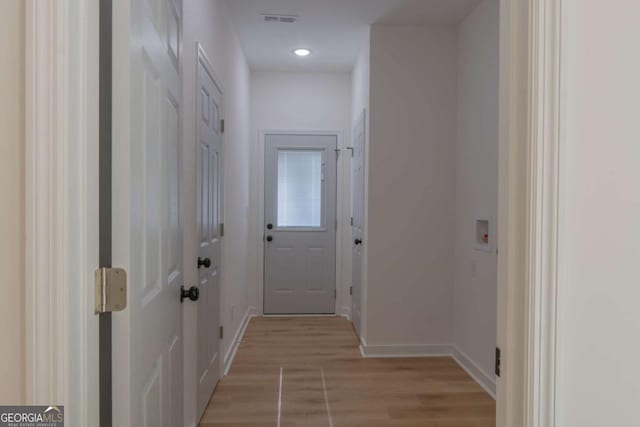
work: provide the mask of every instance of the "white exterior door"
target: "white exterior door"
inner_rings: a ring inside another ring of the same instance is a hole
[[[181,168],[181,125],[182,109],[180,65],[181,4],[179,0],[123,0],[114,3],[113,88],[113,182],[112,192],[113,210],[113,264],[128,271],[128,308],[113,315],[113,425],[120,427],[175,427],[183,424],[183,360],[181,286],[183,282]]]
[[[337,139],[336,135],[270,134],[265,136],[265,269],[264,314],[318,314],[335,312],[336,267],[336,187]]]
[[[197,158],[197,180],[198,272],[200,297],[198,303],[198,394],[197,409],[198,419],[202,416],[220,376],[219,337],[220,313],[220,275],[221,243],[222,149],[222,88],[215,82],[211,68],[199,50],[198,61],[198,105],[197,109],[198,125]]]
[[[355,329],[360,337],[361,335],[361,318],[362,290],[362,249],[364,225],[364,165],[365,129],[366,114],[364,109],[354,126],[353,137],[352,180],[352,236],[353,240],[352,249],[352,321]]]

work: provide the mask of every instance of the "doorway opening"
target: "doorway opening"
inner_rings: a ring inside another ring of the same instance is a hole
[[[161,98],[165,91],[174,91],[175,93],[168,102],[165,107],[172,107],[181,113],[182,109],[174,108],[180,104],[188,105],[193,103],[185,101],[187,98],[178,97],[180,91],[175,89],[181,86],[185,88],[191,88],[192,85],[188,78],[192,73],[185,72],[184,84],[180,85],[174,82],[176,74],[179,70],[176,67],[176,57],[179,65],[183,59],[181,55],[186,52],[190,51],[193,46],[193,31],[190,36],[186,29],[193,28],[191,25],[181,25],[179,19],[175,18],[183,13],[175,13],[177,9],[172,9],[163,9],[155,15],[145,19],[144,24],[140,27],[147,28],[156,27],[163,30],[165,29],[164,20],[156,22],[159,18],[172,18],[171,25],[166,26],[168,35],[167,37],[155,37],[151,40],[147,41],[150,46],[158,49],[147,49],[156,52],[165,52],[165,47],[159,47],[161,42],[168,41],[170,45],[166,61],[162,58],[156,62],[154,57],[140,55],[133,58],[134,75],[135,79],[126,77],[126,82],[133,81],[132,85],[126,84],[122,84],[118,87],[120,91],[116,94],[123,95],[129,95],[128,89],[131,87],[133,96],[126,96],[124,102],[120,102],[128,108],[117,112],[117,118],[127,123],[134,123],[131,127],[136,129],[131,130],[126,126],[116,127],[119,137],[126,136],[128,139],[129,134],[140,133],[140,128],[144,122],[141,120],[134,120],[140,113],[138,106],[143,103],[149,107],[145,120],[157,123],[157,125],[150,124],[144,128],[146,134],[143,142],[152,148],[152,142],[161,140],[153,137],[158,132],[158,129],[172,137],[169,141],[171,149],[175,149],[175,145],[183,145],[180,141],[184,141],[185,148],[190,143],[189,147],[185,152],[189,153],[193,146],[192,141],[188,138],[179,139],[183,128],[187,128],[194,125],[196,122],[195,118],[185,115],[185,117],[170,110],[172,115],[168,115],[164,116],[158,112],[160,108],[159,103],[154,101]],[[260,304],[255,304],[251,299],[252,291],[247,289],[251,286],[255,286],[254,283],[258,283],[258,280],[253,281],[250,275],[253,274],[255,263],[245,265],[241,265],[234,258],[233,262],[229,262],[227,265],[235,264],[239,265],[238,270],[248,270],[234,276],[228,275],[238,280],[233,281],[229,280],[228,284],[222,286],[229,292],[223,293],[223,298],[227,298],[222,306],[223,313],[221,315],[230,331],[225,341],[221,341],[221,354],[224,358],[225,366],[229,363],[229,357],[233,358],[234,350],[241,338],[244,330],[242,325],[246,325],[246,318],[251,316],[253,307],[265,307],[264,295],[262,291],[264,288],[264,283],[260,283],[260,288],[261,292],[255,293],[260,295]],[[412,318],[412,313],[408,313],[408,310],[393,312],[393,304],[399,300],[392,298],[396,295],[402,295],[402,292],[397,292],[389,298],[386,298],[385,295],[380,296],[380,293],[376,294],[377,302],[384,302],[385,312],[378,310],[368,319],[364,319],[372,325],[379,328],[375,335],[372,331],[369,337],[376,337],[376,342],[372,338],[370,345],[366,347],[370,352],[369,354],[381,357],[386,350],[388,356],[398,355],[401,351],[405,354],[411,353],[412,355],[416,355],[418,351],[428,349],[429,344],[421,345],[398,346],[393,343],[401,341],[395,341],[385,345],[384,340],[388,337],[383,334],[393,330],[394,333],[401,334],[405,333],[416,332],[417,328],[412,328],[415,324],[419,323],[424,326],[422,319],[417,319],[421,322],[408,322],[407,320],[411,321],[426,310],[420,311],[416,310],[415,314]],[[248,96],[240,100],[235,99],[235,104],[232,103],[229,105],[237,107],[233,112],[235,113],[234,119],[235,123],[231,122],[231,130],[235,126],[237,141],[233,141],[242,148],[231,153],[231,160],[235,161],[234,165],[247,165],[246,169],[237,168],[238,173],[249,174],[249,162],[242,163],[237,159],[242,156],[246,156],[252,149],[249,132],[241,133],[238,129],[249,128],[246,124],[250,121],[244,117],[247,120],[240,120],[237,116],[243,114],[248,117],[249,106]],[[160,171],[155,170],[157,165],[164,165],[164,163],[159,161],[156,153],[150,150],[144,154],[149,160],[148,165],[153,179],[146,177],[146,181],[131,179],[142,173],[142,172],[133,168],[130,176],[126,175],[119,175],[117,183],[120,184],[123,180],[128,179],[132,181],[132,187],[141,183],[146,185],[147,181],[154,185],[158,182],[164,183],[165,179],[155,179],[157,175],[163,175],[169,172],[171,174],[167,179],[172,185],[167,185],[168,188],[175,192],[174,189],[182,187],[174,183],[178,182],[173,172],[179,168],[179,163],[176,167],[177,158],[170,156],[166,158],[164,156],[159,160],[171,160],[171,168],[164,169],[164,167],[160,168]],[[473,212],[469,218],[462,218],[467,225],[477,225],[478,221],[486,223],[486,230],[481,226],[479,230],[473,227],[473,234],[466,233],[465,236],[472,236],[475,243],[488,244],[495,236],[491,235],[492,224],[491,219],[491,215],[483,209],[478,209],[478,212]],[[241,85],[235,80],[242,80],[241,83],[245,85],[242,88],[248,87],[249,78],[254,72],[254,70],[250,70],[248,66],[240,60],[243,56],[239,53],[237,56],[239,65],[235,63],[240,68],[240,72],[236,72],[232,69],[224,70],[222,74],[225,78],[225,83],[230,89],[227,93],[230,95],[237,95],[238,92],[244,94],[249,92],[245,91],[241,90],[234,92],[233,88]],[[139,398],[140,393],[137,393],[141,390],[151,397],[160,396],[165,399],[166,394],[162,396],[160,386],[165,387],[168,383],[160,381],[161,375],[168,376],[158,367],[155,372],[151,372],[148,376],[149,380],[141,387],[136,382],[135,387],[131,386],[127,391],[132,394],[136,393],[135,398]],[[224,208],[230,213],[228,216],[230,221],[235,214],[237,216],[236,223],[231,225],[235,226],[229,230],[237,230],[241,229],[246,230],[249,228],[249,223],[254,224],[249,219],[249,215],[242,215],[249,211],[256,213],[257,209],[248,210],[247,206],[252,204],[244,200],[236,201],[231,200],[236,204],[231,204],[229,208]],[[392,34],[391,32],[395,26],[391,25],[387,26],[384,22],[374,26],[375,39],[379,42],[383,39],[384,43],[378,45],[377,48],[384,48],[405,34]],[[375,173],[386,172],[389,165],[385,156],[391,153],[385,144],[381,144],[377,142],[375,148],[378,150],[374,159],[377,163],[374,162],[373,167],[376,167]],[[338,314],[342,314],[345,306],[349,304],[350,299],[345,299],[345,305],[340,302],[341,295],[348,295],[341,291],[342,282],[336,273],[336,279],[333,287],[338,291],[336,293],[333,313]],[[120,63],[124,62],[127,65],[130,49],[122,49],[123,46],[129,47],[128,33],[124,33],[126,34],[117,40],[121,49],[116,52],[115,59]],[[380,84],[371,85],[368,80],[362,86],[367,89],[376,88],[372,93],[372,99],[376,105],[381,105],[383,101],[389,100],[381,94],[380,89],[385,87],[385,84],[391,84],[387,81]],[[250,241],[244,233],[237,233],[232,235],[236,243],[233,247],[240,254],[246,253],[249,245],[245,242]],[[392,74],[393,73],[382,73],[380,67],[389,67],[396,64],[390,64],[386,63],[382,64],[376,61],[371,61],[371,58],[366,56],[366,52],[361,56],[365,59],[361,62],[367,66],[371,66],[376,67],[377,73],[372,73],[379,77]],[[390,233],[382,227],[373,227],[373,225],[381,225],[372,221],[372,228],[377,232],[387,232],[387,236],[393,237],[395,240],[388,240],[380,239],[380,233],[376,240],[376,244],[389,244],[389,243],[397,244],[400,239]],[[142,316],[138,306],[132,305],[126,317],[122,316],[120,323],[124,324]],[[124,228],[130,225],[130,221],[120,221],[115,225],[119,226],[120,234],[124,235],[126,231],[132,230],[138,233],[138,223],[134,221],[131,222],[132,226],[127,229]],[[187,260],[184,264],[185,272],[192,278],[197,277],[195,263],[188,260],[192,260],[196,257],[185,257]],[[171,362],[169,367],[171,374],[180,373],[179,369],[182,365],[178,356],[174,357],[170,357],[162,359]],[[344,217],[344,210],[341,210],[340,205],[342,199],[339,195],[340,188],[343,187],[339,184],[342,167],[337,166],[337,175],[336,179],[338,188],[336,196],[336,209],[342,212],[342,217]],[[142,336],[146,338],[148,336],[142,333],[157,329],[157,323],[151,322],[146,322],[138,328],[139,330],[136,336]],[[155,225],[152,221],[156,219],[157,213],[156,209],[150,208],[141,213],[142,217],[149,220],[148,224]],[[195,401],[195,399],[190,399],[184,398],[185,405],[184,407],[185,417],[190,424],[191,419],[196,411],[185,403]],[[249,185],[247,184],[248,180],[244,179],[228,180],[229,185],[243,185],[243,194],[250,193]],[[340,255],[340,246],[338,242],[342,240],[340,237],[340,226],[339,226],[335,237],[336,241],[336,247],[335,252],[336,264],[340,263],[342,258]],[[406,156],[399,159],[402,160],[416,156],[415,150],[396,150],[393,154],[399,156]],[[172,243],[172,248],[177,248],[176,252],[171,252],[171,255],[180,253],[179,244],[175,244],[172,240],[175,236],[167,235],[168,236],[161,235],[161,240]],[[475,276],[478,272],[482,273],[482,268],[478,269],[478,264],[472,264],[468,270],[461,270],[465,275],[468,273]],[[263,263],[260,271],[264,271],[265,266],[264,263],[264,242],[260,242],[261,249],[258,257],[253,259],[260,259],[260,261],[255,261]],[[389,285],[389,281],[384,278],[381,280],[370,273],[370,279],[378,281],[376,291],[387,289],[378,285],[385,282]],[[172,408],[172,419],[178,420],[183,410],[182,407],[176,406]],[[418,87],[412,87],[410,92],[402,100],[403,102],[412,100],[411,94],[418,92],[423,86]],[[337,149],[342,150],[341,153],[342,158],[347,157],[348,153],[340,140],[342,138],[338,137]],[[149,297],[143,302],[149,307],[149,302],[152,298],[158,296],[153,293],[154,289],[151,289],[144,295]],[[269,224],[274,224],[265,222],[264,208],[261,215],[264,216],[258,221],[259,227],[265,227]],[[181,37],[176,29],[185,29],[186,34],[190,37],[184,37],[185,42],[183,50],[182,42],[183,38]],[[378,185],[377,190],[385,188],[379,185],[389,181],[390,180],[382,179],[378,176],[375,182]],[[177,384],[181,382],[181,375],[170,376],[172,384]],[[315,216],[311,214],[311,218],[306,225],[312,227],[318,222]],[[192,197],[196,191],[186,191],[185,195],[190,201],[194,201],[196,197]],[[402,135],[398,135],[397,140],[401,143],[405,143],[413,138],[408,138]],[[128,352],[132,353],[129,346],[120,346],[117,351],[124,352]],[[321,57],[321,50],[314,50],[310,59]],[[195,182],[185,182],[184,187],[191,190],[195,187]],[[137,43],[139,33],[132,31],[131,41]],[[170,76],[166,79],[170,84],[168,89],[163,86],[165,81],[164,76],[165,70]],[[317,162],[314,158],[318,156],[309,155],[307,161],[312,165]],[[133,204],[139,202],[144,199],[131,197],[133,198],[126,199]],[[352,127],[348,125],[346,126],[335,126],[335,128],[343,129],[348,133]],[[393,328],[388,327],[389,323],[389,319],[397,321],[398,325]],[[272,78],[272,75],[267,76],[266,72],[260,76],[256,74],[256,80],[263,78]],[[183,279],[184,285],[192,285],[196,280]],[[142,86],[135,84],[140,78],[141,74],[144,78],[144,85]],[[196,389],[191,387],[191,383],[187,384],[187,380],[185,380],[185,391]],[[179,346],[174,341],[170,351],[179,350]],[[141,86],[145,91],[146,98],[135,95],[141,92]],[[176,283],[175,290],[170,296],[178,296],[178,283]],[[147,374],[133,369],[132,372],[139,376]],[[151,251],[158,249],[152,243],[147,245]],[[184,13],[185,18],[193,18],[194,13]],[[380,114],[370,121],[380,123]],[[282,224],[288,224],[291,217],[283,218]],[[117,153],[124,157],[129,153],[122,150]],[[222,61],[228,58],[217,58],[218,61],[227,63],[234,63],[230,61]],[[147,264],[152,263],[155,259],[152,257],[147,257]],[[164,214],[174,215],[175,211],[165,210]],[[148,288],[153,288],[154,283],[147,283],[143,284]],[[403,45],[398,48],[393,51],[401,54]],[[128,66],[117,68],[120,70],[130,71]],[[376,141],[384,140],[390,142],[391,138],[384,138],[380,137]],[[421,171],[428,168],[415,168],[411,172]],[[394,120],[393,111],[390,112],[393,114],[383,115]],[[143,341],[131,340],[135,345],[139,345]],[[291,153],[284,153],[283,158],[296,156],[288,155]],[[407,170],[402,170],[402,176],[407,177]],[[135,9],[135,17],[139,17],[140,11]],[[124,384],[119,380],[119,386],[128,386],[128,382]],[[369,101],[368,96],[366,101],[360,100],[364,104],[368,105]],[[399,104],[397,103],[388,103],[391,108]],[[368,205],[367,208],[374,212],[374,206]],[[264,207],[264,190],[262,190],[262,202]],[[185,372],[192,372],[192,368],[185,368]],[[358,113],[359,106],[353,106],[354,110]],[[235,169],[229,168],[230,174],[235,173]],[[147,400],[153,404],[158,400],[149,399]],[[186,173],[190,172],[196,168],[190,169],[187,166]],[[273,220],[278,222],[279,218],[276,214]],[[363,81],[356,78],[353,80],[357,83]],[[499,238],[506,239],[506,232]],[[416,241],[421,242],[417,239],[408,242],[414,244]],[[360,92],[354,91],[356,99]],[[347,115],[345,115],[349,121],[353,116]],[[123,211],[124,213],[120,212],[120,216],[125,216],[127,213]],[[340,269],[337,264],[334,271],[339,271]],[[193,366],[193,364],[184,363],[184,366]],[[376,130],[381,136],[380,126]],[[190,61],[184,60],[184,64],[190,64]],[[399,162],[396,162],[390,166],[397,166]],[[189,166],[191,164],[186,160],[185,165]],[[351,142],[351,138],[347,136],[346,140]],[[193,249],[195,245],[186,244]],[[403,320],[409,327],[402,325]],[[407,37],[411,41],[416,37]],[[364,302],[364,296],[358,299]],[[156,339],[150,333],[148,337]],[[394,84],[399,84],[397,77]],[[416,341],[409,341],[408,339],[403,342],[418,342]],[[349,103],[341,103],[347,105],[347,110],[349,107]],[[136,407],[139,411],[139,405],[131,405]],[[374,241],[367,236],[365,237],[370,241]],[[478,253],[477,256],[484,256],[484,254]],[[364,73],[366,77],[369,78],[368,73]],[[284,134],[287,132],[278,132],[278,134]],[[420,230],[420,227],[417,227],[413,230]],[[134,254],[136,247],[132,246]],[[259,175],[265,177],[264,172]],[[382,58],[379,54],[376,59]],[[183,74],[178,73],[181,79]],[[328,127],[333,127],[333,124],[329,124]],[[147,233],[148,230],[143,230],[143,233]],[[134,272],[139,272],[137,271],[133,265]],[[149,328],[143,331],[142,327]],[[483,168],[482,170],[489,170],[489,168]],[[466,245],[465,248],[468,249],[470,245]],[[169,67],[172,67],[176,70],[171,70]],[[312,125],[307,128],[315,128]],[[381,193],[375,193],[377,197]],[[274,203],[278,203],[277,197]],[[167,271],[161,271],[163,275]],[[246,313],[243,319],[242,313]],[[129,364],[135,367],[135,364],[131,363]],[[151,408],[147,412],[152,413]],[[138,416],[138,414],[134,414],[134,418]],[[368,43],[367,48],[372,46]],[[414,298],[415,302],[420,299]],[[400,130],[404,131],[406,126]],[[264,163],[264,152],[262,160]],[[338,159],[338,166],[340,163],[340,159]],[[290,73],[286,78],[290,78]],[[370,166],[369,161],[366,166]],[[165,200],[160,200],[163,204]],[[184,227],[189,227],[186,223]],[[482,356],[486,356],[486,351]],[[257,137],[258,132],[254,133]],[[190,154],[189,159],[193,158]],[[413,82],[407,79],[409,83]],[[417,147],[408,147],[412,149]],[[399,157],[394,158],[397,161]],[[260,280],[264,279],[262,275]],[[178,4],[183,5],[180,1]],[[429,37],[428,40],[434,39]],[[162,269],[163,265],[158,268]],[[240,49],[236,45],[235,48]],[[378,111],[382,111],[380,107]],[[175,137],[176,133],[179,137]],[[411,177],[415,177],[414,173]],[[137,215],[134,219],[138,219]],[[294,223],[298,221],[292,220]],[[406,232],[406,228],[402,231]],[[162,53],[163,57],[166,54]],[[164,69],[169,68],[169,71]],[[141,144],[136,141],[136,144]],[[382,159],[385,159],[384,164]],[[366,189],[371,191],[371,188]],[[394,286],[398,283],[393,283]],[[222,340],[222,335],[219,339]],[[125,372],[125,369],[120,372]],[[470,266],[465,264],[468,268]],[[358,103],[354,102],[353,105]],[[165,16],[165,12],[168,14]],[[412,50],[414,53],[416,50]],[[505,161],[501,161],[503,164]],[[397,282],[401,282],[399,279]],[[138,357],[137,353],[135,356]],[[480,324],[480,322],[475,323]]]

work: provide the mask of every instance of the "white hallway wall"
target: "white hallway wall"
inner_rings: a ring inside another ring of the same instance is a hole
[[[372,351],[385,351],[386,346],[409,346],[409,352],[441,352],[440,344],[450,344],[454,257],[455,177],[454,164],[456,129],[456,89],[457,35],[455,26],[408,26],[374,25],[371,30],[370,63],[370,121],[368,183],[367,255],[366,340]]]
[[[497,220],[498,162],[499,0],[485,0],[457,26],[396,26],[374,25],[353,71],[353,120],[370,103],[370,127],[368,161],[368,218],[365,236],[365,312],[364,350],[366,354],[425,354],[451,351],[488,389],[494,391],[493,354],[496,340],[497,280],[497,254],[474,250],[476,217],[492,217],[495,225]]]
[[[493,369],[497,329],[497,256],[494,244],[491,253],[475,250],[475,220],[488,217],[493,219],[492,227],[497,231],[498,187],[499,36],[499,0],[484,0],[460,25],[458,32],[458,96],[457,119],[458,135],[456,147],[456,189],[455,267],[453,309],[453,329],[452,342],[463,355],[477,365],[486,380],[495,386],[495,375]],[[497,243],[497,237],[494,233],[492,240]]]
[[[249,281],[251,285],[250,304],[257,307],[263,290],[260,285],[262,272],[258,262],[259,249],[262,245],[263,225],[258,223],[259,211],[262,207],[259,198],[259,190],[264,184],[264,180],[260,173],[260,154],[261,147],[260,132],[267,130],[288,130],[307,131],[330,130],[343,132],[342,163],[343,180],[342,184],[343,194],[342,212],[338,212],[340,227],[344,230],[342,242],[342,255],[338,265],[342,267],[340,271],[343,281],[342,306],[338,308],[338,314],[345,314],[344,309],[350,307],[348,288],[351,282],[350,258],[351,254],[350,225],[350,190],[349,155],[343,146],[350,145],[351,93],[351,76],[347,73],[299,73],[264,71],[252,71],[251,78],[251,194],[252,207],[251,236],[254,236],[249,258],[255,261]],[[258,313],[263,309],[258,306]]]
[[[183,28],[183,95],[184,99],[183,148],[183,164],[185,172],[196,170],[196,53],[195,42],[200,41],[224,88],[226,126],[224,138],[224,210],[225,232],[223,243],[221,301],[225,334],[221,347],[221,353],[226,359],[234,338],[248,309],[248,266],[254,264],[247,257],[249,250],[249,160],[250,154],[249,119],[250,71],[244,54],[228,17],[225,3],[220,0],[191,0],[183,2],[184,23]],[[197,284],[196,253],[196,186],[195,175],[187,173],[184,185],[185,218],[184,241],[185,285]],[[185,425],[195,424],[195,393],[197,380],[194,373],[185,377]],[[195,348],[197,318],[196,305],[185,304],[184,324],[185,348]],[[184,361],[187,366],[197,366],[194,358]],[[211,333],[217,334],[213,327]]]
[[[25,198],[25,137],[24,133],[25,83],[24,53],[25,45],[25,7],[23,1],[1,1],[0,6],[0,68],[2,72],[0,78],[0,199],[2,203],[0,210],[0,270],[4,276],[1,281],[3,297],[0,301],[0,332],[2,339],[0,350],[0,404],[25,404],[25,343],[24,336],[25,328]]]
[[[640,59],[637,46],[640,23],[640,2],[633,0],[598,1],[594,0],[566,0],[564,4],[562,63],[563,79],[560,148],[560,215],[557,350],[559,361],[555,371],[557,380],[557,427],[640,426],[640,400],[640,325],[638,263],[640,259],[640,137],[638,100],[640,96]]]

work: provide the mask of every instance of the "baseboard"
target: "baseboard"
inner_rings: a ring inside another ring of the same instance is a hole
[[[361,356],[361,357],[365,358],[366,357],[364,352],[364,348],[368,347],[367,346],[365,338],[359,337],[360,341],[359,349]]]
[[[466,354],[453,344],[451,347],[452,352],[451,357],[480,385],[495,401],[496,397],[496,380],[490,375],[489,375],[483,370]]]
[[[496,382],[494,378],[483,370],[467,355],[456,346],[451,344],[403,345],[368,345],[365,340],[361,339],[360,352],[363,358],[391,358],[414,357],[450,357],[476,382],[493,398],[496,399]]]
[[[259,317],[270,318],[314,318],[335,317],[339,315],[332,313],[327,314],[263,314]]]
[[[346,318],[347,320],[351,321],[351,308],[349,307],[343,307],[342,311],[341,316]]]
[[[452,352],[449,344],[429,344],[423,345],[417,344],[395,345],[369,345],[361,339],[360,351],[363,357],[368,358],[390,358],[413,357],[450,357]]]
[[[250,306],[247,310],[239,327],[224,358],[224,365],[223,376],[227,375],[230,369],[236,354],[237,350],[246,330],[248,324],[251,318],[256,316],[256,311],[255,307]]]

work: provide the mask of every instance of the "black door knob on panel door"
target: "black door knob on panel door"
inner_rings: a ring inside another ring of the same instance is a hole
[[[210,258],[201,258],[199,256],[197,262],[198,268],[201,268],[203,265],[205,268],[209,268],[211,266],[211,262]]]
[[[187,298],[192,301],[197,301],[199,298],[199,290],[197,287],[193,286],[188,289],[185,289],[184,286],[181,286],[181,292],[180,299],[181,303]]]
[[[273,239],[274,238],[270,235],[266,237],[266,240],[269,242],[271,242]]]
[[[355,239],[354,242],[355,245],[360,245],[362,242],[362,240],[360,239]]]
[[[267,229],[271,230],[272,228],[273,230],[273,224],[269,223],[268,225],[267,223]]]

